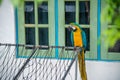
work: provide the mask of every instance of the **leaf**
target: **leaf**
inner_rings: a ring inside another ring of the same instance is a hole
[[[105,46],[113,47],[114,45],[117,41],[118,40],[120,39],[120,34],[119,36],[120,32],[117,28],[109,28],[111,29],[107,29],[103,32],[101,37],[102,37],[105,42]]]
[[[13,5],[14,6],[18,6],[19,2],[19,0],[11,0],[11,1]]]
[[[2,4],[2,0],[0,0],[0,6]]]
[[[41,2],[45,0],[36,0],[37,2]]]
[[[116,16],[115,23],[117,25],[120,27],[120,15],[118,16]]]
[[[37,4],[41,4],[44,0],[36,0]]]
[[[113,28],[107,29],[106,30],[102,32],[101,39],[105,41],[105,45],[109,45],[109,46],[113,47],[117,40],[120,39],[120,0],[105,0],[107,4],[106,3],[106,7],[102,10],[101,18],[101,22],[103,23],[107,23],[115,26],[111,27]],[[108,27],[107,25],[106,27]]]
[[[24,0],[11,0],[12,3],[14,7],[17,7],[23,3],[24,3]]]
[[[101,17],[101,21],[102,23],[106,22],[107,18],[106,20],[107,12],[108,8],[107,7],[103,9],[102,12]]]

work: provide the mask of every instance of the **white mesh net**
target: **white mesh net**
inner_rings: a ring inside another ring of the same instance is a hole
[[[75,48],[66,47],[60,46],[36,46],[38,47],[27,45],[29,46],[24,45],[8,44],[0,44],[0,80],[67,80],[67,77],[70,80],[75,80],[76,71],[75,70],[76,66],[73,66],[73,64],[77,57],[77,53]],[[59,51],[57,58],[56,57],[55,50],[58,49],[58,53]],[[71,67],[74,70],[70,70]],[[73,50],[70,50],[71,49]]]

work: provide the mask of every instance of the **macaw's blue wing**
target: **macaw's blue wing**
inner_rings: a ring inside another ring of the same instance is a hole
[[[82,30],[82,36],[83,46],[86,50],[87,46],[87,41],[85,32]]]
[[[71,41],[73,47],[74,45],[74,41],[73,36],[73,32],[71,32]]]

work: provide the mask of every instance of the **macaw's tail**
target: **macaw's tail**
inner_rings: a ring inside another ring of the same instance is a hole
[[[78,59],[79,67],[79,71],[81,74],[81,76],[82,80],[87,80],[86,68],[85,65],[85,58],[84,54],[85,56],[84,51],[83,49],[82,51],[79,55],[78,53]]]

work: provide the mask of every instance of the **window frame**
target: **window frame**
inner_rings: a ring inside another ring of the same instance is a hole
[[[24,3],[22,4],[18,7],[17,6],[17,11],[18,15],[17,13],[18,17],[18,27],[17,25],[18,29],[18,33],[17,31],[18,35],[16,35],[17,37],[17,42],[16,40],[17,44],[26,44],[25,37],[25,28],[35,28],[35,45],[39,45],[39,37],[38,33],[40,32],[38,32],[39,28],[48,28],[48,37],[49,43],[48,41],[49,45],[55,45],[55,36],[54,38],[55,32],[55,24],[54,26],[55,22],[54,20],[55,18],[54,13],[55,15],[54,9],[55,11],[54,6],[54,0],[49,0],[51,1],[47,0],[43,0],[48,2],[48,24],[38,24],[38,2],[37,4],[36,0],[24,0],[25,3],[25,1],[30,2],[34,2],[34,15],[35,19],[33,20],[35,20],[35,24],[25,24],[25,20],[24,17],[25,19],[24,7]],[[29,55],[21,55],[18,51],[17,56],[18,57],[26,57]],[[53,50],[53,53],[52,57],[55,57],[55,50]],[[31,50],[32,49],[28,49],[29,53]],[[40,55],[40,56],[37,57],[44,57]],[[41,51],[45,51],[45,49],[44,49]]]
[[[104,60],[120,60],[120,52],[108,52],[108,48],[104,45],[105,43],[105,42],[102,38],[101,41],[101,59]],[[105,29],[110,28],[115,25],[110,25],[107,23],[103,23],[105,24],[101,24],[101,31],[102,33]],[[103,10],[106,4],[107,3],[103,0],[101,0],[101,10]]]
[[[58,9],[59,11],[58,16],[60,16],[62,17],[59,17],[58,21],[59,25],[58,29],[59,31],[58,32],[59,36],[58,37],[59,41],[59,45],[61,46],[65,46],[65,28],[69,25],[65,25],[65,14],[64,16],[65,13],[64,8],[65,6],[65,1],[76,1],[76,22],[79,23],[79,16],[78,18],[79,14],[79,1],[90,1],[90,24],[88,25],[80,25],[84,28],[90,28],[90,51],[87,51],[85,55],[85,58],[88,59],[97,59],[97,4],[98,6],[97,1],[98,0],[59,0]],[[60,5],[64,4],[63,6]],[[62,14],[63,16],[61,16]],[[95,15],[96,17],[94,17]]]

